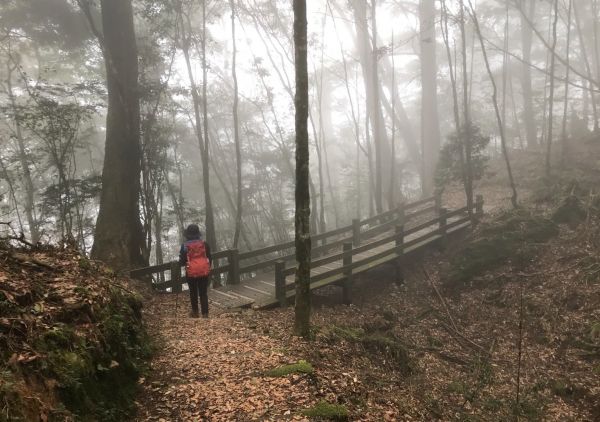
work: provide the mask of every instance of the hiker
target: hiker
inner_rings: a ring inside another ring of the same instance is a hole
[[[186,278],[189,289],[192,309],[190,315],[193,318],[199,318],[198,305],[198,296],[200,296],[200,309],[203,318],[208,318],[208,290],[210,270],[212,265],[212,259],[209,244],[202,239],[202,234],[197,224],[191,224],[184,230],[185,243],[182,244],[180,251],[180,264],[186,266]]]

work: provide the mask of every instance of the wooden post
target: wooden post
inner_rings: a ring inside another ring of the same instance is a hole
[[[285,266],[285,261],[281,260],[275,263],[275,288],[276,298],[278,301],[280,306],[283,307],[287,306],[286,287],[285,274],[284,276]]]
[[[239,284],[240,280],[239,261],[239,249],[228,250],[228,261],[229,267],[228,280],[228,284]]]
[[[342,287],[343,287],[343,300],[344,304],[348,305],[352,303],[352,288],[353,284],[352,267],[352,255],[353,243],[344,243],[343,248],[343,263],[345,279],[344,279]]]
[[[405,211],[405,207],[404,203],[402,203],[398,206],[397,213],[397,224],[400,225],[404,225],[405,223],[406,215]]]
[[[353,244],[355,247],[360,245],[360,220],[358,219],[353,219],[352,222],[353,242]]]
[[[483,195],[479,194],[477,195],[476,196],[475,206],[476,210],[476,215],[479,219],[480,218],[483,216],[483,206],[484,204]]]
[[[440,215],[440,211],[442,207],[442,197],[441,192],[440,190],[436,190],[434,195],[435,207],[435,211],[436,215]]]
[[[404,224],[400,224],[396,226],[396,238],[395,242],[396,248],[396,252],[399,258],[395,261],[396,275],[396,283],[401,284],[404,282],[404,273],[403,269],[404,263]]]
[[[181,276],[181,266],[179,262],[178,261],[174,261],[170,263],[170,268],[172,287],[172,292],[176,293],[180,293],[182,291]]]
[[[447,245],[447,213],[448,213],[447,209],[442,207],[439,211],[439,232],[441,237],[440,242],[440,248],[445,249]]]

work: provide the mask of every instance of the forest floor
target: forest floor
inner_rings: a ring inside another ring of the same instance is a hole
[[[474,251],[454,247],[444,251],[432,251],[408,271],[404,285],[393,284],[393,268],[382,267],[360,278],[355,286],[353,306],[341,305],[341,292],[333,287],[320,290],[313,295],[314,338],[307,342],[292,335],[293,309],[229,312],[213,309],[209,320],[188,318],[188,296],[155,295],[146,306],[143,315],[160,342],[149,375],[140,381],[142,388],[137,404],[139,421],[178,421],[315,420],[319,411],[333,420],[396,421],[421,420],[492,421],[521,420],[600,421],[600,215],[590,196],[586,217],[574,225],[556,224],[556,233],[542,240],[524,239],[528,247],[518,244],[519,256],[494,261],[490,268],[481,268],[457,284],[449,278],[461,253]],[[576,170],[587,175],[570,174],[577,182],[555,181],[538,190],[539,157],[525,154],[515,159],[520,191],[535,224],[554,224],[545,219],[565,195],[582,192],[582,203],[600,176],[580,163]],[[486,219],[464,243],[486,240],[497,222],[505,221],[509,194],[500,164],[494,162],[478,189],[486,198]],[[449,193],[445,202],[460,205],[461,195]],[[524,230],[529,214],[519,221],[516,233]],[[291,363],[297,365],[274,374],[269,372]],[[588,160],[591,169],[598,160]]]

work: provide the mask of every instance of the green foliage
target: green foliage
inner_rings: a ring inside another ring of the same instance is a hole
[[[314,369],[310,363],[304,360],[301,360],[294,364],[284,365],[267,371],[265,375],[271,377],[284,377],[291,374],[314,374]]]
[[[488,158],[484,152],[490,141],[490,137],[484,136],[481,132],[479,127],[475,125],[471,125],[470,127],[462,126],[457,133],[456,131],[448,135],[448,139],[441,149],[435,180],[437,188],[442,188],[452,182],[462,182],[464,178],[466,162],[465,141],[468,135],[471,142],[471,170],[473,180],[477,180],[482,179]]]
[[[56,391],[66,410],[82,420],[121,421],[126,419],[131,411],[138,379],[145,369],[145,360],[149,358],[151,353],[151,343],[142,325],[141,318],[141,303],[137,297],[116,289],[111,292],[110,299],[97,315],[97,329],[93,333],[81,332],[72,325],[65,323],[56,323],[50,329],[39,334],[33,343],[36,351],[45,357],[35,360],[27,370],[46,380],[53,380],[57,382]],[[19,404],[17,396],[4,375],[0,385],[0,397],[8,403],[8,407],[18,420],[19,412],[26,412]],[[85,295],[86,291],[82,289],[81,294]]]
[[[312,418],[325,420],[338,421],[347,421],[349,418],[349,413],[345,406],[338,404],[332,404],[325,401],[320,401],[312,407],[301,411],[302,415]]]

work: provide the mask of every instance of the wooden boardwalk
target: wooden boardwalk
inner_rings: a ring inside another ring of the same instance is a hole
[[[313,237],[313,255],[311,273],[311,290],[334,284],[342,286],[345,297],[349,302],[353,276],[385,264],[393,263],[399,276],[402,272],[402,261],[414,253],[446,240],[448,236],[470,227],[473,219],[466,208],[450,211],[440,207],[438,199],[428,198],[365,220],[354,220],[352,225],[321,234]],[[213,275],[222,282],[226,280],[226,286],[210,289],[209,300],[213,305],[227,309],[246,307],[264,308],[286,304],[294,297],[295,257],[293,253],[294,241],[243,253],[234,250],[222,251],[214,255]],[[169,271],[172,279],[163,283],[153,283],[157,288],[180,291],[186,279],[181,277],[181,268],[177,262],[132,271],[132,277],[142,277],[151,274]],[[474,215],[482,214],[483,200],[479,196],[473,209]]]

